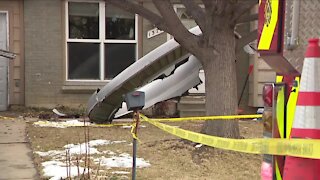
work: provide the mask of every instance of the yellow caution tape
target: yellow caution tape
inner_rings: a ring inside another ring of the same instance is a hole
[[[320,159],[320,140],[306,139],[277,139],[279,138],[267,139],[260,138],[254,139],[233,139],[217,137],[193,132],[164,124],[148,118],[146,116],[140,115],[142,119],[167,132],[171,134],[190,141],[203,144],[209,146],[223,149],[230,150],[247,153],[260,154],[284,155],[307,158]]]
[[[256,114],[252,115],[237,115],[219,116],[209,116],[197,117],[193,117],[175,118],[168,118],[155,119],[153,118],[149,120],[158,121],[178,121],[195,120],[224,120],[241,119],[249,119],[258,118],[262,118],[262,115],[260,114]]]
[[[137,142],[141,142],[139,138],[137,136],[138,129],[137,129],[139,125],[140,118],[139,113],[135,112],[134,111],[134,116],[132,125],[131,125],[132,127],[130,132],[131,132],[133,138],[137,140],[139,141]]]
[[[139,139],[138,138],[135,133],[136,125],[137,124],[132,124],[132,127],[130,133],[133,135],[131,136],[135,139]]]
[[[130,126],[132,126],[131,131],[130,131],[133,138],[137,140],[139,140],[137,141],[141,143],[141,141],[140,140],[135,133],[135,129],[137,128],[136,123],[134,123]]]

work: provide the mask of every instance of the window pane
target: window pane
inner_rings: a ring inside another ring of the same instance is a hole
[[[115,44],[111,43],[113,44],[106,44],[105,47],[105,78],[108,79],[112,79],[122,71],[132,64],[134,61],[135,63],[136,55],[136,44]]]
[[[69,2],[68,10],[69,14],[69,38],[74,39],[99,39],[99,4],[97,3],[91,3]]]
[[[100,44],[88,43],[68,43],[68,58],[69,62],[68,67],[68,75],[69,79],[96,79],[94,80],[100,79],[99,76],[99,62],[100,54],[99,50],[100,48]]]
[[[106,38],[109,39],[135,40],[135,15],[120,9],[116,7],[111,5],[107,5],[106,8]]]

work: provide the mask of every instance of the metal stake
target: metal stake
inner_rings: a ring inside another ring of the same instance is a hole
[[[132,173],[132,180],[135,180],[136,178],[136,162],[137,146],[137,139],[135,137],[137,137],[137,132],[140,118],[139,117],[139,112],[140,111],[136,110],[135,109],[133,117],[135,120],[136,124],[133,134],[134,132],[135,138],[134,136],[133,139],[133,156]]]

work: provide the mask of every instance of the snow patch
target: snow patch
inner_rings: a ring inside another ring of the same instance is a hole
[[[33,123],[34,126],[43,127],[50,127],[59,128],[76,127],[89,126],[93,124],[89,122],[82,122],[76,119],[75,120],[63,121],[59,122],[49,121],[38,121]]]
[[[50,180],[56,180],[63,179],[67,178],[67,167],[65,163],[66,153],[68,151],[71,157],[71,164],[69,165],[70,173],[71,177],[77,176],[85,171],[85,175],[89,171],[83,167],[77,167],[74,159],[74,155],[85,154],[86,152],[86,145],[88,149],[86,153],[94,154],[98,154],[100,157],[95,158],[91,156],[94,163],[98,165],[103,166],[107,169],[116,168],[132,168],[132,158],[128,153],[123,153],[117,156],[118,152],[116,153],[112,151],[108,150],[102,152],[98,151],[95,147],[103,145],[109,145],[113,144],[126,143],[126,141],[121,141],[99,140],[93,140],[88,143],[76,144],[68,144],[63,146],[64,150],[52,150],[45,152],[35,151],[35,153],[42,157],[50,157],[50,161],[42,162],[44,176],[50,178]],[[150,163],[142,158],[137,158],[136,164],[138,168],[150,167]],[[116,171],[112,174],[119,174],[124,175],[128,173],[124,171]],[[82,158],[78,161],[81,162]],[[106,156],[112,156],[110,157],[104,157]]]
[[[89,141],[89,143],[85,143],[74,145],[76,144],[68,144],[63,147],[66,149],[62,150],[52,150],[45,152],[36,151],[34,152],[40,156],[49,156],[54,157],[59,159],[61,158],[65,158],[65,154],[68,149],[70,155],[74,155],[77,154],[77,155],[86,153],[86,146],[87,148],[87,154],[98,154],[102,153],[100,152],[95,148],[93,147],[104,145],[114,144],[119,143],[123,143],[127,141],[118,141],[112,142],[108,140],[91,140],[93,141]]]
[[[121,128],[126,129],[131,129],[133,127],[130,125],[124,125],[122,126],[121,127]],[[146,126],[144,125],[139,125],[139,128],[146,128]]]
[[[195,147],[195,148],[199,148],[203,146],[203,144],[197,144]]]
[[[130,155],[126,153],[123,153],[118,156],[113,156],[109,158],[101,157],[100,162],[100,163],[102,166],[106,166],[114,168],[131,168],[132,166],[132,158]],[[136,161],[136,165],[138,168],[142,168],[149,167],[150,165],[150,163],[146,161],[142,158],[137,158]]]
[[[43,162],[42,165],[44,167],[43,172],[45,177],[50,177],[50,180],[58,180],[67,178],[66,164],[59,161],[45,161],[47,162]],[[88,172],[88,170],[82,167],[70,166],[69,170],[70,170],[69,175],[70,177],[74,177],[79,175],[83,173],[83,171],[86,175]],[[79,173],[78,171],[79,169]]]
[[[114,174],[122,174],[122,175],[126,174],[130,174],[130,172],[122,171],[115,171],[111,173]]]

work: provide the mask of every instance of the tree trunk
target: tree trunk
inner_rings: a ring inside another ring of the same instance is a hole
[[[204,55],[202,61],[205,73],[206,102],[206,113],[208,116],[213,115],[233,115],[237,114],[237,95],[236,72],[235,53],[234,49],[235,45],[235,40],[234,36],[233,31],[230,27],[226,27],[228,28],[222,30],[220,29],[214,31],[215,34],[212,37],[211,42],[215,50],[215,54],[213,49]],[[236,138],[240,138],[238,120],[210,120],[205,122],[202,132],[206,134],[223,137]]]

